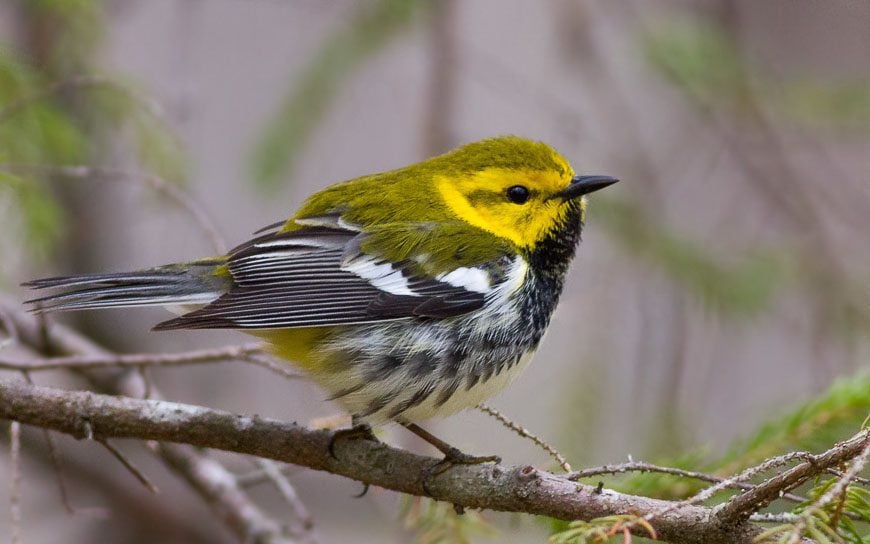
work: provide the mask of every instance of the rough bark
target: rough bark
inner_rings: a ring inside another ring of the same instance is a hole
[[[330,455],[329,448],[333,433],[323,430],[310,430],[296,424],[230,413],[203,407],[156,400],[145,400],[36,386],[17,381],[1,381],[0,386],[0,417],[84,438],[91,433],[98,438],[127,438],[182,443],[258,456],[329,472],[381,487],[414,495],[429,496],[465,507],[545,515],[565,520],[586,520],[616,514],[646,514],[667,509],[671,511],[651,520],[661,540],[676,543],[750,543],[759,530],[747,523],[724,524],[709,508],[685,505],[674,509],[670,502],[596,489],[532,467],[508,467],[492,464],[456,466],[437,476],[427,478],[427,470],[437,463],[438,459],[413,454],[381,443],[358,439],[336,441],[334,448],[335,456]],[[846,458],[859,443],[840,454]]]

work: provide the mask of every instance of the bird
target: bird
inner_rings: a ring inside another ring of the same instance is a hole
[[[50,293],[26,302],[37,312],[163,305],[182,314],[156,325],[153,330],[208,329],[237,329],[263,339],[273,354],[299,367],[352,415],[353,426],[347,433],[372,438],[371,427],[400,423],[439,449],[450,463],[480,462],[498,457],[473,457],[434,436],[417,423],[474,407],[501,391],[527,367],[545,332],[559,300],[585,221],[587,195],[618,182],[617,177],[577,174],[563,156],[548,144],[515,136],[500,136],[473,142],[415,164],[334,184],[310,196],[292,217],[267,226],[224,255],[130,272],[76,275],[33,280],[23,285]]]

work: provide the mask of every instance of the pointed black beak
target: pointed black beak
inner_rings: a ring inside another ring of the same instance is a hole
[[[601,175],[579,175],[572,178],[570,185],[559,193],[558,196],[565,200],[573,199],[609,186],[619,181],[617,178]]]

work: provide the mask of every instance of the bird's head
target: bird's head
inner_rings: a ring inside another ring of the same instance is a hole
[[[517,137],[509,136],[484,140],[466,145],[438,158],[444,175],[436,176],[434,180],[437,189],[448,208],[462,220],[514,243],[519,249],[530,250],[558,229],[579,229],[585,210],[585,195],[616,183],[616,178],[598,175],[577,175],[565,158],[548,145]]]

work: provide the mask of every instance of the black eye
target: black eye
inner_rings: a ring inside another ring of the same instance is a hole
[[[508,188],[506,192],[507,198],[512,202],[516,204],[522,204],[526,202],[530,197],[530,193],[528,189],[524,186],[519,185],[515,185]]]

